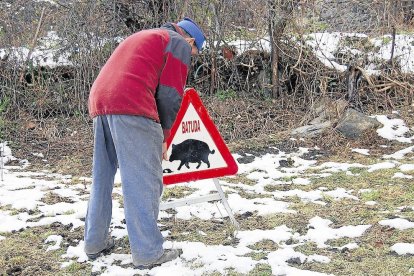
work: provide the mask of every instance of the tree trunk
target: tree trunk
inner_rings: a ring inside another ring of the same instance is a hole
[[[357,97],[358,93],[358,82],[362,74],[360,70],[354,66],[350,66],[348,69],[347,74],[347,78],[348,102],[350,103],[354,102]]]
[[[276,3],[272,0],[268,0],[269,8],[269,33],[271,49],[271,72],[272,94],[272,98],[276,98],[280,96],[280,91],[278,71],[279,55],[277,47],[278,43],[278,36],[276,30],[277,21],[276,16]]]
[[[269,14],[269,33],[271,49],[271,67],[272,95],[273,99],[281,96],[282,91],[279,78],[279,73],[278,66],[280,63],[281,56],[280,55],[280,41],[286,27],[288,19],[294,7],[298,1],[296,0],[268,0]]]
[[[218,73],[217,70],[217,59],[216,54],[218,51],[220,44],[222,40],[222,36],[220,20],[217,11],[220,10],[219,2],[217,1],[218,2],[213,2],[209,5],[213,13],[214,27],[212,26],[213,39],[211,43],[212,43],[211,59],[211,78],[209,94],[212,96],[218,87],[217,76]],[[214,44],[214,41],[216,41],[216,44]]]

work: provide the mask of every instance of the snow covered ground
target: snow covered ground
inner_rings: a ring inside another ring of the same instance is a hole
[[[370,62],[364,69],[371,75],[379,74],[381,70],[378,61],[385,62],[389,60],[391,56],[392,40],[391,36],[387,35],[371,38],[364,34],[354,33],[343,33],[336,32],[332,33],[315,33],[307,36],[307,45],[311,46],[319,60],[328,67],[344,72],[347,68],[346,64],[343,64],[333,55],[339,52],[353,56],[355,61],[366,57]],[[403,73],[410,73],[414,72],[414,35],[396,35],[395,42],[394,56],[401,67]],[[360,41],[364,43],[373,49],[365,53],[362,49],[355,48],[351,45],[344,45],[347,40],[355,39]]]
[[[332,219],[316,215],[307,221],[307,230],[301,234],[284,224],[276,226],[272,229],[241,229],[232,233],[234,242],[229,245],[211,245],[196,241],[178,240],[169,240],[170,230],[163,231],[166,241],[164,247],[182,249],[180,258],[150,270],[141,271],[132,268],[130,255],[114,253],[99,258],[93,262],[89,262],[83,251],[83,240],[76,241],[75,245],[63,244],[61,235],[50,235],[44,241],[44,250],[48,252],[61,249],[65,251],[61,258],[61,267],[64,268],[74,263],[90,263],[92,271],[101,275],[204,275],[214,273],[226,274],[230,270],[240,274],[248,274],[258,265],[264,264],[270,267],[272,275],[327,275],[319,272],[297,268],[292,263],[300,264],[311,263],[330,264],[331,258],[322,254],[311,254],[307,255],[296,250],[300,245],[315,244],[319,249],[355,250],[361,246],[360,239],[376,224],[343,225],[337,226]],[[380,121],[384,124],[384,128],[378,130],[378,134],[391,140],[399,141],[405,145],[404,149],[394,154],[384,156],[380,162],[369,165],[354,163],[324,162],[320,163],[316,160],[305,160],[304,155],[313,149],[300,148],[293,152],[287,153],[281,151],[253,157],[250,163],[240,163],[238,175],[243,175],[245,181],[235,181],[236,176],[222,178],[220,182],[235,215],[252,214],[265,217],[270,215],[295,214],[295,210],[291,208],[293,196],[297,198],[304,204],[313,204],[322,208],[327,204],[327,198],[336,201],[361,201],[364,195],[374,193],[372,189],[356,190],[336,187],[332,188],[323,187],[313,190],[304,189],[316,178],[325,178],[337,173],[353,174],[352,169],[366,170],[371,173],[392,168],[398,170],[394,178],[409,178],[414,170],[412,158],[405,158],[406,153],[413,153],[412,138],[401,139],[405,133],[400,129],[409,130],[402,120],[391,120],[381,116]],[[4,167],[0,187],[0,247],[3,240],[7,239],[7,233],[31,227],[49,225],[55,222],[70,226],[73,231],[83,228],[90,187],[90,179],[85,177],[75,181],[70,175],[53,174],[47,171],[29,172],[24,169],[31,165],[25,160],[19,160],[19,165]],[[213,220],[228,222],[225,210],[221,204],[206,202],[177,208],[175,218],[183,220],[199,219],[208,221]],[[124,239],[127,234],[124,222],[122,203],[114,199],[111,231],[116,240]],[[185,197],[196,197],[206,195],[216,189],[211,179],[176,185],[191,188]],[[377,225],[401,231],[407,231],[414,228],[414,222],[399,215],[397,209],[395,218],[377,220]],[[414,244],[402,240],[390,246],[389,251],[404,256],[414,255]],[[3,162],[7,163],[15,159],[6,143],[0,145],[3,152]],[[54,194],[65,200],[47,205],[42,199],[49,194]],[[268,239],[278,246],[272,249],[257,248],[257,244]],[[268,186],[295,185],[295,189],[269,190]],[[330,242],[344,238],[351,241],[336,248]],[[356,155],[369,156],[369,151],[365,149],[352,149]],[[281,167],[279,161],[289,159],[293,161],[293,166]],[[163,211],[160,214],[160,222],[173,215]],[[374,206],[379,203],[374,200],[364,202],[368,206]],[[116,185],[114,194],[122,195],[120,186]],[[264,258],[252,258],[255,253],[264,254]],[[196,231],[203,236],[208,235],[201,228]],[[414,202],[412,206],[401,206],[398,208],[414,208]],[[317,172],[312,175],[305,172],[310,170]],[[239,154],[233,154],[236,159],[241,158]]]

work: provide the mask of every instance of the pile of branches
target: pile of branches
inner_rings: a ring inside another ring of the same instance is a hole
[[[311,49],[306,46],[298,46],[297,42],[285,37],[279,46],[282,53],[278,69],[280,83],[282,94],[276,99],[278,104],[287,108],[291,107],[302,110],[321,98],[328,97],[334,100],[342,99],[347,100],[349,104],[362,110],[389,110],[401,106],[413,103],[414,81],[414,75],[403,73],[399,67],[385,60],[381,72],[375,75],[369,75],[363,68],[363,64],[355,65],[354,60],[349,60],[347,64],[348,69],[342,72],[326,66],[317,58]],[[270,76],[271,60],[268,51],[251,50],[238,54],[232,52],[230,56],[226,55],[228,48],[222,47],[219,52],[212,53],[208,52],[201,56],[199,61],[194,64],[192,73],[189,81],[204,94],[211,95],[210,91],[214,91],[220,97],[224,98],[245,97],[257,99],[267,99],[272,98],[271,90],[272,86]],[[212,63],[211,55],[217,55],[216,64]]]

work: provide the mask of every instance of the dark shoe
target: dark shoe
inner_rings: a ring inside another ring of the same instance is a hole
[[[88,254],[88,253],[86,254],[89,260],[94,260],[96,259],[103,254],[105,254],[104,255],[108,253],[113,249],[115,245],[114,240],[112,237],[109,237],[106,242],[107,244],[105,248],[101,251],[96,253]]]
[[[162,265],[162,264],[173,260],[179,257],[180,253],[178,250],[174,249],[166,249],[163,254],[159,259],[152,263],[135,266],[138,269],[151,269],[154,267]]]

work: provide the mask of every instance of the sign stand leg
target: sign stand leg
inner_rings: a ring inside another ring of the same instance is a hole
[[[219,194],[221,199],[221,203],[222,203],[224,207],[227,212],[230,219],[232,223],[235,227],[237,230],[241,228],[240,227],[238,223],[234,217],[231,209],[228,203],[225,195],[221,187],[217,178],[214,178],[213,181]]]
[[[212,178],[218,193],[211,194],[204,196],[193,198],[181,199],[169,202],[161,202],[159,210],[165,210],[170,208],[174,208],[184,206],[198,203],[216,201],[220,201],[223,205],[229,217],[231,222],[238,231],[241,228],[236,220],[228,203],[225,195],[221,187],[217,178]]]

